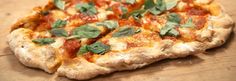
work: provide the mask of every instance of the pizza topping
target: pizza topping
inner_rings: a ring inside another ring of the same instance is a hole
[[[95,38],[99,36],[101,32],[98,28],[88,25],[84,25],[79,27],[78,27],[73,30],[72,33],[72,37],[75,38]]]
[[[154,15],[156,15],[160,14],[166,10],[166,3],[162,0],[157,0],[157,1],[156,5],[153,0],[147,0],[145,3],[145,9],[150,9],[148,11]]]
[[[181,21],[181,19],[179,15],[175,13],[171,13],[166,17],[168,17],[168,21],[171,22],[179,24]]]
[[[97,9],[95,7],[93,3],[81,3],[76,5],[76,9],[80,11],[82,13],[90,15],[95,15],[97,13]]]
[[[181,27],[187,28],[191,28],[197,26],[193,23],[193,19],[191,18],[189,18],[185,24],[181,25]]]
[[[98,42],[94,43],[90,45],[86,45],[82,46],[78,52],[79,55],[89,52],[91,52],[97,54],[103,54],[109,51],[110,50],[110,46],[106,45],[101,42]]]
[[[125,0],[126,3],[131,4],[133,4],[137,1],[135,0]]]
[[[112,20],[108,20],[106,21],[100,22],[95,25],[100,26],[104,26],[111,30],[115,29],[115,28],[119,27],[119,25],[117,21]]]
[[[59,28],[55,28],[51,30],[50,29],[50,33],[53,35],[60,37],[67,37],[68,35],[67,31],[63,30],[65,29]]]
[[[129,27],[125,26],[127,27],[122,27],[119,29],[117,29],[119,30],[112,35],[114,37],[119,37],[130,36],[135,34],[139,32],[141,30],[136,31],[135,28],[131,27]]]
[[[169,2],[166,2],[166,9],[169,10],[170,10],[176,6],[178,2],[178,0],[166,0]]]
[[[144,16],[146,11],[142,9],[143,10],[135,10],[133,11],[129,14],[128,15],[133,17],[135,20],[139,22],[140,20],[139,19]]]
[[[178,24],[171,22],[167,22],[167,23],[162,29],[161,27],[160,34],[162,36],[173,36],[177,37],[179,34],[179,33],[175,28]]]
[[[59,28],[64,27],[67,23],[67,21],[59,19],[60,20],[58,20],[52,24],[52,28]]]
[[[54,5],[58,8],[62,10],[66,9],[65,8],[65,1],[61,0],[54,0]]]
[[[72,58],[76,56],[77,49],[78,51],[81,46],[80,41],[76,39],[71,39],[73,40],[67,40],[64,44],[63,48],[65,48],[68,56]]]
[[[80,48],[77,54],[79,55],[89,52],[88,48],[87,50],[87,45],[85,45],[81,47]]]
[[[40,38],[32,40],[32,42],[42,45],[50,44],[55,42],[55,40],[51,38]]]
[[[120,14],[125,15],[127,12],[128,14],[128,9],[124,6],[120,6],[119,9],[123,12]]]

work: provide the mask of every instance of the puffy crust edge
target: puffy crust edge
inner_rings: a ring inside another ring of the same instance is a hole
[[[34,44],[30,38],[30,37],[33,32],[32,30],[24,28],[19,28],[11,32],[8,36],[8,43],[11,49],[14,53],[17,58],[18,58],[21,63],[29,67],[38,68],[42,69],[47,72],[50,73],[52,73],[56,71],[60,64],[60,60],[59,58],[58,51],[52,47],[50,46],[41,46]]]

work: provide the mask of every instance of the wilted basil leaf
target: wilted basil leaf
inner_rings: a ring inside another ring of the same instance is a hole
[[[68,36],[68,33],[63,29],[59,28],[55,28],[51,30],[50,29],[50,33],[53,35],[61,37],[61,36],[66,37]]]
[[[179,15],[175,13],[172,13],[168,14],[168,21],[171,22],[178,23],[178,25],[181,21],[181,19]]]
[[[67,23],[67,21],[66,20],[62,20],[60,19],[58,20],[52,24],[52,28],[57,28],[64,27]]]
[[[161,36],[169,35],[173,35],[177,36],[179,34],[177,33],[176,33],[174,28],[178,25],[178,24],[171,22],[167,22],[165,26],[161,28],[160,33]],[[177,30],[177,32],[178,32],[178,31]]]
[[[91,52],[98,54],[103,54],[109,51],[110,50],[110,46],[106,45],[101,42],[97,42],[95,43],[88,46],[87,45],[87,49]]]
[[[81,47],[80,48],[77,54],[80,55],[88,52],[90,51],[86,48],[89,46],[85,45]]]
[[[192,18],[189,18],[185,24],[181,25],[181,27],[187,27],[185,28],[194,27],[196,26],[193,22]]]
[[[138,20],[145,15],[143,14],[147,11],[145,10],[136,10],[132,11],[129,15],[130,16],[131,15],[135,20],[140,21]]]
[[[123,15],[127,13],[128,11],[128,9],[126,7],[122,6],[120,6],[120,8],[122,12]]]
[[[100,22],[95,25],[102,26],[104,26],[111,30],[115,29],[115,28],[119,27],[119,25],[117,21],[112,20],[108,20],[106,21]]]
[[[179,0],[171,0],[167,2],[166,3],[166,9],[169,10],[173,8],[177,5],[178,1]]]
[[[61,0],[54,0],[54,5],[58,8],[62,10],[64,10],[65,6],[65,1]]]
[[[78,27],[73,30],[72,31],[72,36],[78,37],[79,38],[95,38],[99,36],[101,32],[99,29],[92,26],[87,25],[83,25],[83,26]]]
[[[76,5],[76,9],[80,11],[82,13],[88,14],[89,15],[93,15],[97,13],[97,12],[96,8],[95,8],[93,3],[81,3]]]
[[[131,27],[121,27],[121,28],[111,36],[116,37],[130,36],[135,34],[135,29]]]
[[[40,38],[32,40],[32,42],[42,45],[54,43],[56,41],[54,39],[50,38]]]
[[[156,4],[155,5],[154,0],[145,0],[144,7],[144,9],[148,9],[153,8]]]

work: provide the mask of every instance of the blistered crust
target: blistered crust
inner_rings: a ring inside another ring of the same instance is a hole
[[[33,32],[34,31],[27,29],[23,28],[19,28],[11,32],[8,36],[8,42],[11,49],[13,51],[15,55],[19,60],[19,61],[25,65],[30,67],[43,69],[45,71],[51,73],[55,72],[57,68],[60,64],[60,60],[57,56],[57,50],[50,46],[41,46],[37,45],[31,41],[33,40],[29,38]]]

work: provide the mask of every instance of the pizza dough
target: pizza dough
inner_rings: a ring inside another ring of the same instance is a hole
[[[94,56],[95,60],[94,59],[91,61],[86,58],[79,56],[71,58],[67,58],[62,54],[66,51],[63,47],[63,43],[67,40],[62,37],[53,37],[57,40],[54,43],[46,45],[39,45],[32,42],[32,39],[39,35],[39,37],[42,33],[41,31],[35,31],[31,29],[38,29],[33,27],[35,25],[36,24],[31,22],[39,22],[40,15],[42,11],[47,10],[52,8],[53,1],[49,1],[47,5],[43,7],[35,8],[33,12],[29,15],[23,18],[18,21],[13,25],[12,30],[8,37],[8,42],[10,47],[20,62],[27,66],[35,68],[39,68],[49,73],[57,72],[61,76],[65,76],[72,79],[83,80],[89,79],[99,75],[107,74],[113,72],[117,71],[130,70],[136,69],[160,60],[168,58],[177,58],[199,53],[203,52],[208,49],[220,46],[225,43],[227,39],[232,31],[234,24],[233,20],[227,15],[219,4],[212,0],[194,0],[193,3],[199,7],[209,11],[210,15],[207,16],[207,20],[204,26],[199,30],[195,31],[196,35],[193,41],[177,41],[170,39],[164,39],[153,31],[144,28],[140,28],[141,32],[129,37],[117,38],[112,37],[117,30],[111,31],[111,33],[106,33],[104,32],[105,36],[99,36],[96,41],[102,41],[100,42],[108,41],[107,43],[110,47],[111,52],[107,52],[102,55]],[[104,16],[114,13],[109,11],[105,14],[100,14],[98,18],[99,22],[108,19]],[[67,18],[62,14],[57,14],[54,19]],[[52,36],[47,32],[43,32],[43,37],[44,36]],[[108,31],[106,28],[104,29],[98,29],[102,31]],[[176,6],[181,10],[183,6]],[[186,4],[181,1],[177,0],[181,4]],[[74,14],[73,10],[68,13],[70,14]],[[141,42],[138,44],[133,44],[137,42]],[[28,25],[32,27],[24,27]],[[86,40],[90,40],[88,39],[84,39],[80,41]],[[72,30],[69,27],[68,30]],[[61,12],[59,11],[53,11],[56,12]],[[137,2],[140,0],[136,0]]]

